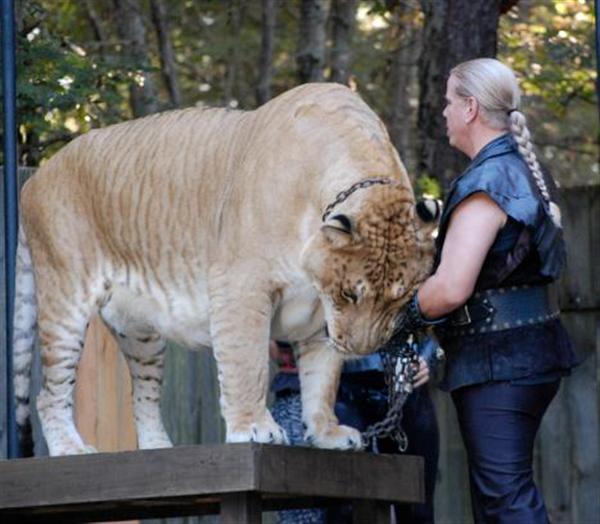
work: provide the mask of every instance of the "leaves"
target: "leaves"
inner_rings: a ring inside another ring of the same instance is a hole
[[[499,38],[500,43],[499,57],[511,65],[519,77],[524,99],[522,104],[528,116],[534,139],[541,154],[541,159],[551,166],[552,173],[563,185],[586,184],[597,182],[598,134],[597,123],[598,113],[595,89],[596,73],[594,54],[594,22],[591,3],[580,0],[566,0],[550,2],[521,1],[501,22]]]
[[[127,44],[119,38],[112,2],[105,0],[21,0],[18,42],[18,103],[19,133],[22,163],[36,165],[77,134],[131,117],[128,98],[129,86],[141,78],[139,64],[127,62],[120,53]],[[511,10],[501,17],[499,36],[499,58],[511,65],[517,73],[523,93],[523,105],[542,156],[563,183],[576,184],[592,182],[598,153],[597,115],[595,93],[594,29],[592,5],[584,0],[512,0],[501,4]],[[165,2],[183,105],[224,106],[253,109],[255,105],[261,26],[260,2],[237,0],[174,0]],[[351,83],[377,113],[388,122],[395,106],[389,90],[394,52],[406,42],[402,28],[411,27],[417,39],[422,27],[421,1],[415,0],[367,0],[359,2],[351,59]],[[276,95],[296,85],[296,51],[298,38],[299,2],[278,2],[271,92]],[[146,3],[140,2],[143,8],[150,56],[150,71],[159,86],[160,64],[157,44]],[[417,112],[418,86],[415,79],[406,91],[411,111]],[[412,113],[403,117],[416,146],[418,133]],[[406,65],[416,71],[419,55],[416,46]],[[168,107],[169,98],[165,89],[158,94],[161,108]],[[420,192],[439,191],[425,178]],[[416,150],[402,153],[411,163],[418,157]]]

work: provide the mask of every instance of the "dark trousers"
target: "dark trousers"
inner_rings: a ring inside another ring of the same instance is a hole
[[[508,382],[496,382],[460,388],[451,394],[457,411],[461,432],[468,455],[473,515],[476,523],[521,524],[548,524],[548,519],[543,499],[534,482],[532,466],[534,441],[543,415],[558,389],[560,380],[534,385],[513,385]]]

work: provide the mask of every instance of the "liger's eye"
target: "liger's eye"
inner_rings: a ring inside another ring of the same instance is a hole
[[[341,292],[341,296],[346,300],[352,303],[357,303],[358,299],[357,295],[352,291],[348,290],[342,290]]]

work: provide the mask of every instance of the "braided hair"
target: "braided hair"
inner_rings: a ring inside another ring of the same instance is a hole
[[[462,98],[474,97],[478,102],[480,109],[482,121],[495,129],[510,131],[518,147],[519,152],[527,164],[544,201],[548,203],[550,214],[556,225],[560,226],[560,210],[557,204],[553,201],[531,141],[531,135],[527,125],[525,115],[518,109],[521,95],[514,72],[507,66],[495,59],[487,58],[480,58],[460,63],[449,72],[456,80],[456,94]]]

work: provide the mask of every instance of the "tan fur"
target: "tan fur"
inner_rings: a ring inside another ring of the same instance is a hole
[[[39,331],[46,382],[37,404],[52,455],[86,451],[71,424],[72,382],[88,319],[98,309],[121,343],[132,370],[140,447],[170,445],[157,413],[164,338],[172,339],[189,347],[213,346],[218,364],[222,407],[229,440],[284,441],[285,437],[266,409],[269,337],[289,340],[299,345],[305,422],[316,444],[325,447],[359,447],[355,430],[338,426],[332,408],[342,357],[328,345],[323,333],[326,319],[333,346],[342,352],[360,355],[374,350],[390,336],[394,316],[429,270],[431,249],[414,217],[414,197],[405,171],[380,120],[354,92],[335,84],[308,84],[289,91],[254,112],[190,109],[166,113],[90,132],[69,144],[47,162],[24,188],[21,202],[22,222],[33,261],[37,290]],[[363,178],[388,177],[397,183],[360,189],[336,206],[324,225],[320,215],[337,194]],[[339,213],[351,218],[352,232],[339,231]],[[341,294],[350,289],[359,299],[355,305]]]

